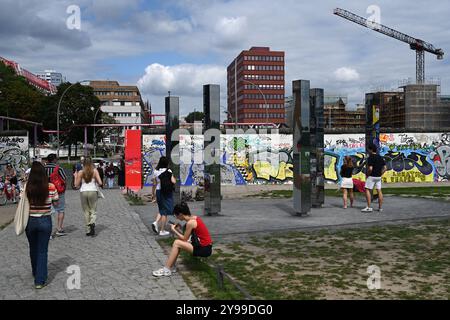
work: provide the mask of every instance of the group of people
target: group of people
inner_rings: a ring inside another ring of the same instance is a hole
[[[366,179],[364,188],[367,205],[364,209],[360,210],[365,213],[373,212],[373,208],[371,207],[372,201],[372,191],[376,188],[378,199],[378,211],[382,213],[383,209],[382,176],[387,171],[387,167],[383,157],[377,154],[377,147],[373,144],[368,146],[369,156],[367,160]],[[350,207],[353,207],[354,199],[354,185],[353,174],[354,166],[352,158],[350,156],[346,156],[340,171],[341,181],[340,186],[343,193],[343,208],[348,209],[348,195],[350,198]]]
[[[63,168],[57,164],[57,158],[55,154],[51,154],[47,157],[45,165],[38,161],[33,161],[24,189],[24,194],[27,198],[29,203],[29,217],[25,232],[29,243],[32,272],[35,282],[35,289],[42,289],[47,283],[48,248],[49,242],[52,238],[52,209],[56,214],[56,236],[62,236],[66,235],[63,226],[64,222],[65,202],[65,193],[67,177]],[[84,214],[87,236],[95,236],[96,211],[99,188],[104,187],[98,171],[90,158],[84,158],[81,170],[77,171],[75,175],[75,185],[80,191],[80,195],[81,203]]]
[[[116,168],[112,162],[106,162],[106,163],[102,160],[95,166],[98,172],[103,185],[107,186],[108,190],[114,188],[114,182],[117,175],[117,184],[121,190],[125,189],[125,163],[123,159],[121,159],[118,167]],[[75,182],[75,173],[82,169],[82,163],[76,164],[73,170],[74,178]],[[84,157],[82,157],[81,162],[83,161]]]

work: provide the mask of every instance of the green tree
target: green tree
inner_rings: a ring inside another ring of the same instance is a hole
[[[202,112],[196,111],[188,114],[185,119],[187,123],[194,123],[194,121],[204,121],[204,113]]]
[[[6,116],[36,122],[41,122],[41,107],[46,101],[47,97],[28,83],[23,76],[17,76],[12,68],[7,66],[0,62],[0,114]],[[19,129],[27,129],[30,133],[30,138],[33,134],[33,128],[22,123],[13,122],[11,121],[8,127],[12,130]]]

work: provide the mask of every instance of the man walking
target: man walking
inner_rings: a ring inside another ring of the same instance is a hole
[[[63,228],[64,217],[65,209],[65,196],[66,182],[67,178],[63,168],[56,164],[57,158],[56,154],[49,154],[47,158],[47,163],[45,167],[47,175],[49,178],[49,182],[53,183],[58,191],[59,199],[58,204],[53,208],[57,215],[57,219],[56,236],[65,236],[66,234]]]
[[[377,148],[374,144],[370,144],[368,148],[369,152],[369,157],[367,161],[367,167],[365,188],[367,204],[367,207],[361,210],[363,212],[372,212],[374,208],[371,208],[371,192],[375,187],[378,193],[379,212],[382,212],[383,196],[381,189],[382,176],[387,170],[386,164],[384,160],[381,156],[377,154]]]

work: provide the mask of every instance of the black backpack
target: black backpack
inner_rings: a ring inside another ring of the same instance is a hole
[[[169,194],[173,192],[174,190],[174,185],[171,180],[172,176],[172,174],[167,168],[167,170],[160,174],[159,177],[158,177],[161,183],[161,192],[164,194]]]

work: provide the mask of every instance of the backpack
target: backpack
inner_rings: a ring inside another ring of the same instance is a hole
[[[173,192],[174,190],[174,185],[171,180],[172,176],[172,174],[167,168],[167,170],[160,174],[158,177],[161,183],[161,192],[164,194],[169,194]]]
[[[64,193],[66,189],[66,184],[65,182],[59,174],[59,166],[57,165],[53,171],[49,178],[49,182],[55,185],[57,191],[59,195],[60,194]]]

